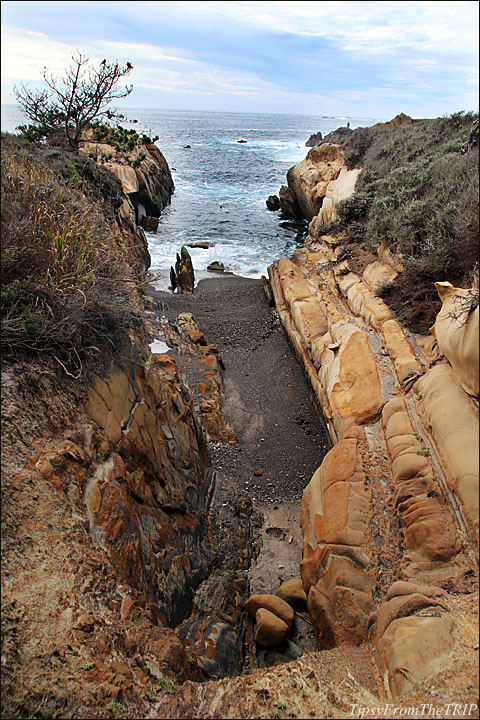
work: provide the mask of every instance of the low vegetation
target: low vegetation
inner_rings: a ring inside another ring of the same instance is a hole
[[[433,282],[445,280],[464,286],[472,285],[478,254],[478,162],[478,139],[470,137],[473,122],[479,117],[471,113],[460,112],[447,117],[431,120],[420,120],[406,126],[379,125],[354,131],[344,145],[346,162],[350,168],[362,167],[355,194],[341,203],[338,209],[340,221],[328,231],[345,231],[349,239],[374,252],[382,241],[387,241],[393,251],[401,256],[405,270],[393,284],[389,284],[380,294],[400,311],[401,305],[418,302],[419,313],[425,315],[428,306],[432,308],[425,324],[430,323],[439,307]]]
[[[49,358],[70,375],[79,376],[87,360],[119,352],[123,338],[137,320],[130,288],[133,280],[125,248],[114,220],[114,209],[121,201],[121,186],[113,175],[91,161],[43,145],[33,144],[14,136],[2,136],[2,332],[1,341],[4,358]]]
[[[138,167],[142,161],[146,156],[146,152],[144,146],[158,140],[158,135],[153,138],[145,134],[139,135],[135,129],[127,129],[120,126],[114,127],[97,123],[92,126],[88,140],[90,144],[98,143],[98,149],[89,153],[91,158],[102,164],[109,161],[113,157],[113,153],[106,153],[102,148],[107,145],[115,150],[115,162],[118,163]]]

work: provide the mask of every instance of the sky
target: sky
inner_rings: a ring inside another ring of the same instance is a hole
[[[115,104],[118,109],[143,108],[277,113],[390,118],[401,112],[416,117],[437,117],[461,110],[478,110],[478,2],[354,1],[300,0],[262,2],[254,1],[79,1],[26,1],[6,0],[1,3],[2,45],[2,104],[16,102],[11,88],[24,82],[29,88],[41,88],[44,67],[60,78],[77,49],[97,65],[104,58],[134,65],[128,80],[135,87],[131,95]]]

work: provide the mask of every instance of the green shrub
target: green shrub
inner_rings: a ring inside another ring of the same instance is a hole
[[[345,158],[350,168],[356,165],[364,168],[358,179],[355,195],[341,203],[338,209],[341,223],[352,239],[362,239],[371,250],[375,251],[379,243],[386,240],[395,252],[403,254],[407,275],[427,281],[448,279],[459,282],[471,268],[478,253],[478,151],[466,151],[472,121],[478,116],[472,113],[459,112],[447,117],[431,120],[417,121],[410,125],[401,127],[388,126],[357,129],[345,143]]]
[[[370,202],[368,195],[364,193],[356,192],[353,195],[340,202],[337,206],[337,213],[341,222],[345,225],[363,218],[366,216]]]

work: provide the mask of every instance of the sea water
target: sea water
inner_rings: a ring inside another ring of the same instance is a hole
[[[152,260],[151,271],[159,276],[157,287],[165,289],[169,282],[169,270],[182,246],[202,242],[212,244],[208,249],[189,248],[197,278],[206,277],[207,266],[214,261],[223,263],[225,270],[242,276],[259,278],[274,260],[284,256],[290,257],[306,236],[307,223],[284,220],[280,213],[269,211],[266,206],[268,196],[278,194],[280,187],[286,183],[286,171],[305,157],[308,150],[305,143],[311,134],[320,131],[324,134],[349,123],[351,128],[370,125],[382,119],[376,118],[308,116],[291,114],[260,114],[145,109],[124,110],[129,120],[121,124],[160,138],[155,142],[168,162],[176,186],[171,203],[162,213],[157,231],[146,233]],[[24,120],[16,107],[2,106],[2,130],[11,131]]]

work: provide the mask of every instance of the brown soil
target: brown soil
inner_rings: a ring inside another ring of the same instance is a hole
[[[398,275],[389,290],[381,294],[383,300],[393,312],[397,320],[410,331],[422,335],[430,335],[429,328],[434,324],[436,316],[441,308],[441,303],[432,281],[419,278],[404,272]]]

